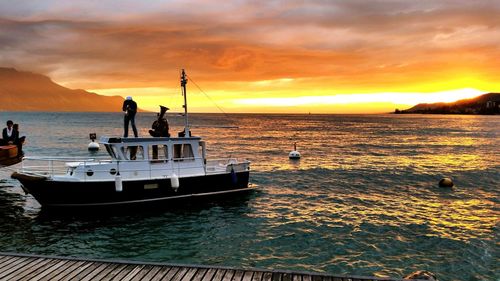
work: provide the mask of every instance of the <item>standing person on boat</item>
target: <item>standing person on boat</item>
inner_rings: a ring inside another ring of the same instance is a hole
[[[14,144],[15,138],[15,132],[13,126],[13,122],[12,120],[8,120],[6,123],[7,127],[3,129],[2,134],[2,139],[3,137],[2,144],[2,145],[13,144]]]
[[[131,96],[127,96],[126,100],[124,101],[122,109],[125,113],[124,120],[124,137],[128,137],[128,126],[130,121],[133,130],[135,138],[136,137],[138,137],[137,128],[136,130],[135,121],[135,117],[137,110],[137,102],[133,101]]]

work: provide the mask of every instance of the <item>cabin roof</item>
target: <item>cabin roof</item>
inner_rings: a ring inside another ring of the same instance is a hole
[[[149,143],[171,141],[190,141],[201,140],[201,137],[172,137],[174,138],[168,137],[148,137],[130,138],[112,137],[102,136],[99,141],[100,143],[105,144],[129,143]]]

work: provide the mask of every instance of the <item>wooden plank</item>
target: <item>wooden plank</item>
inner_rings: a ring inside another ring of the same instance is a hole
[[[10,273],[3,275],[2,280],[11,280],[17,276],[21,274],[24,274],[26,271],[31,272],[33,267],[39,266],[39,263],[43,262],[45,260],[42,258],[31,258],[29,262],[24,264],[25,265],[18,264],[18,266],[12,267],[9,269]]]
[[[264,272],[263,276],[262,277],[262,281],[272,281],[272,272]]]
[[[56,262],[48,266],[44,266],[45,270],[36,275],[32,276],[30,281],[43,280],[51,280],[52,274],[55,271],[62,266],[63,266],[69,261],[67,260],[63,260],[55,259],[52,261]]]
[[[115,271],[119,266],[119,264],[114,264],[110,263],[101,271],[96,275],[91,278],[90,280],[100,280],[104,279],[107,275]]]
[[[169,271],[168,270],[168,274],[167,272],[161,279],[158,280],[162,280],[167,281],[172,279],[180,269],[179,267],[174,267]]]
[[[322,276],[317,275],[313,275],[312,277],[312,281],[323,281],[323,280]]]
[[[66,260],[61,260],[55,259],[51,260],[54,261],[53,266],[48,266],[44,268],[45,270],[39,274],[35,275],[38,276],[43,275],[40,277],[43,277],[49,274],[53,271],[56,272],[57,269],[57,273],[52,276],[50,280],[53,281],[57,281],[61,280],[65,276],[69,274],[80,267],[81,266],[85,264],[85,262],[83,261],[67,261],[66,263],[58,265],[56,265],[63,262]],[[53,269],[50,268],[54,266],[55,268]]]
[[[138,281],[142,280],[143,277],[146,276],[153,267],[152,265],[146,265],[130,280],[133,281]]]
[[[83,279],[86,276],[96,268],[99,267],[100,263],[96,262],[91,262],[90,265],[86,266],[85,269],[81,270],[78,271],[78,274],[73,276],[74,279],[79,280]]]
[[[259,271],[253,273],[252,281],[261,281],[263,276],[263,272]],[[300,279],[299,281],[301,281]]]
[[[157,281],[161,280],[170,281],[370,281],[382,280],[395,281],[399,279],[367,277],[332,276],[324,274],[291,272],[287,271],[257,271],[218,267],[174,266],[167,264],[151,264],[139,262],[133,263],[118,261],[79,260],[71,258],[47,257],[32,255],[18,255],[0,254],[0,280],[7,280],[11,281],[26,280],[34,281],[39,280],[61,281],[66,280],[79,280],[83,281],[94,280],[146,281]]]
[[[288,273],[284,273],[282,276],[282,281],[292,281],[292,274]]]
[[[190,268],[182,278],[181,281],[191,281],[191,280],[198,270],[198,268],[192,267],[194,268]]]
[[[20,259],[17,261],[11,264],[4,269],[2,269],[2,271],[0,274],[0,279],[4,279],[7,276],[21,268],[21,270],[24,266],[29,264],[35,260],[34,258],[29,258],[27,259]]]
[[[132,264],[128,264],[124,265],[121,265],[120,268],[118,268],[116,272],[113,272],[106,277],[105,280],[112,280],[116,281],[121,280],[127,275],[134,270],[137,266],[138,265]]]
[[[241,281],[243,276],[244,272],[243,270],[236,270],[232,279],[232,281]]]
[[[223,277],[222,281],[231,281],[233,276],[235,272],[234,270],[226,270],[226,272]]]
[[[173,270],[177,270],[177,268],[175,266],[174,268],[170,267],[164,267],[162,266],[154,276],[150,279],[148,279],[144,278],[145,281],[148,280],[154,281],[158,281],[160,280],[169,272]],[[151,272],[150,273],[151,275]]]
[[[90,266],[94,263],[93,262],[83,261],[82,264],[74,269],[69,273],[64,276],[61,276],[61,280],[66,281],[72,280],[76,279],[76,276],[78,276]]]
[[[84,277],[79,280],[83,281],[89,281],[94,280],[94,276],[95,277],[109,266],[113,266],[112,264],[108,263],[97,263],[96,262],[97,266],[92,268],[90,267],[88,268],[91,268]]]
[[[311,275],[307,274],[304,274],[302,277],[303,281],[312,281],[312,279]]]
[[[155,276],[163,269],[167,271],[171,268],[168,267],[154,266],[148,271],[148,273],[141,278],[145,281],[154,280]]]
[[[16,259],[17,259],[17,257],[11,256],[2,256],[2,258],[0,260],[0,268]]]
[[[226,271],[225,269],[218,269],[212,279],[212,281],[221,281]]]
[[[23,269],[21,272],[15,272],[15,275],[10,277],[6,275],[5,279],[12,280],[29,280],[29,276],[32,275],[36,275],[38,271],[39,272],[45,270],[45,266],[50,263],[51,259],[39,259],[39,262],[28,268]]]
[[[217,271],[217,269],[213,268],[211,268],[208,270],[207,271],[203,277],[204,278],[200,281],[212,281],[212,280],[214,276]]]
[[[187,273],[188,269],[189,268],[183,267],[181,268],[180,268],[178,272],[169,280],[172,281],[180,281],[184,276]]]
[[[129,281],[144,268],[144,265],[138,265],[133,269],[126,275],[120,280],[124,281]]]
[[[252,279],[254,272],[252,271],[247,271],[245,272],[244,273],[244,274],[242,278],[242,281],[252,281]]]
[[[15,258],[15,259],[11,261],[6,265],[3,267],[2,268],[2,272],[0,272],[0,276],[6,271],[14,267],[23,262],[27,262],[25,261],[27,260],[19,258]]]
[[[272,281],[281,281],[282,277],[282,274],[277,272],[274,272],[272,275]]]
[[[192,277],[191,281],[201,281],[203,278],[205,274],[209,270],[205,269],[198,269],[198,270],[194,276]]]

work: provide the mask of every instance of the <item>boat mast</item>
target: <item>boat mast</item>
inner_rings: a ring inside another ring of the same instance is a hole
[[[184,132],[184,136],[186,137],[190,137],[189,126],[188,117],[187,104],[186,87],[187,81],[184,68],[183,70],[182,68],[181,77],[181,83],[182,93],[184,97],[184,106],[183,104],[184,109],[185,125]]]

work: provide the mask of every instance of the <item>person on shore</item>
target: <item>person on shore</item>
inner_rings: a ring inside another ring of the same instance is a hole
[[[2,139],[1,144],[3,145],[14,144],[15,138],[15,132],[13,126],[14,125],[12,120],[8,120],[6,123],[7,127],[3,129],[2,134]]]
[[[137,112],[137,102],[133,101],[131,96],[127,96],[126,100],[124,101],[122,109],[125,113],[124,118],[124,137],[128,137],[128,127],[129,123],[131,124],[134,134],[135,137],[138,137],[137,128],[136,130],[135,121],[135,116]]]

